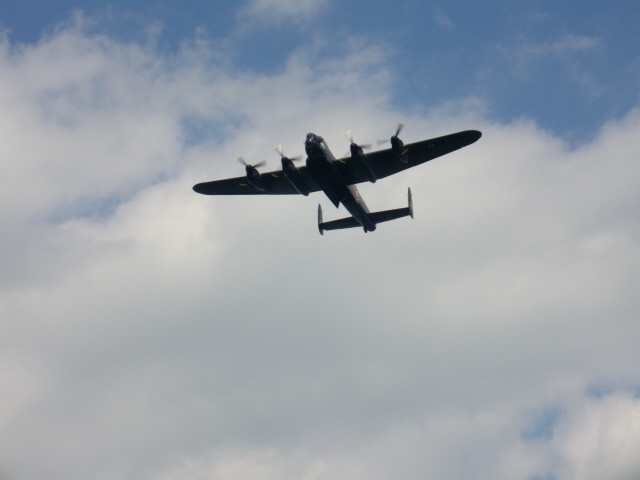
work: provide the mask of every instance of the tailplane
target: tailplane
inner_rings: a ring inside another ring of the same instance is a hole
[[[374,224],[382,223],[388,221],[408,216],[413,217],[413,204],[411,191],[409,187],[408,192],[408,206],[403,208],[389,210],[369,213],[369,217]],[[332,221],[326,222],[323,221],[321,205],[318,205],[318,227],[321,234],[323,235],[325,230],[333,230],[359,227],[363,226],[353,217],[349,217]]]

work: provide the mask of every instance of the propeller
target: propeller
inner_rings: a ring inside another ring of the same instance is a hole
[[[307,197],[311,191],[307,183],[294,163],[302,159],[302,156],[298,156],[291,158],[286,157],[283,152],[281,144],[273,148],[281,156],[281,171],[297,192]],[[272,174],[274,176],[278,175]]]
[[[302,156],[298,156],[291,158],[287,157],[283,154],[283,150],[281,145],[277,145],[274,150],[279,154],[282,159],[288,159],[294,162],[296,162],[302,159]]]
[[[263,161],[253,165],[249,164],[240,156],[235,159],[240,163],[244,165],[245,167],[249,167],[255,169],[259,168],[266,165],[266,160],[263,160]]]
[[[245,166],[247,182],[252,185],[257,189],[261,191],[265,190],[263,183],[261,174],[258,172],[257,168],[261,167],[266,165],[266,159],[254,165],[248,164],[240,155],[236,160]]]
[[[392,138],[394,137],[397,138],[404,127],[406,123],[400,122],[399,121],[397,129],[395,133]],[[383,140],[378,140],[376,143],[378,146],[382,144],[390,142],[392,140],[388,140],[387,139]]]
[[[359,145],[354,142],[352,130],[348,130],[345,134],[348,140],[350,141],[351,145],[356,145],[356,147],[360,147],[363,150],[367,150],[371,149],[372,145],[370,144],[365,144]],[[352,149],[350,149],[351,150],[343,155],[343,157],[349,156],[352,153]]]
[[[353,135],[351,130],[350,130],[345,133],[351,144],[355,143],[353,139]],[[369,149],[371,148],[371,144],[360,144],[359,146],[363,149]]]

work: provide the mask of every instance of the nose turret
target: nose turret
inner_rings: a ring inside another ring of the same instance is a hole
[[[308,133],[305,142],[305,149],[308,156],[315,156],[322,151],[323,138],[313,133]]]
[[[318,143],[318,136],[313,133],[308,133],[306,137],[305,143],[305,147],[309,148],[313,146]]]

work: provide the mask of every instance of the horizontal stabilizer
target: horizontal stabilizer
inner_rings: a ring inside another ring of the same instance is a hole
[[[324,230],[333,230],[351,228],[355,227],[359,227],[362,225],[353,217],[349,217],[341,219],[318,224],[321,235]]]
[[[407,216],[412,216],[411,208],[401,208],[397,209],[383,211],[371,213],[370,217],[373,221],[376,224],[400,218]]]
[[[370,213],[368,214],[373,223],[376,224],[408,216],[413,217],[413,206],[411,190],[409,188],[408,193],[408,207]],[[327,222],[323,222],[322,215],[322,211],[320,205],[318,207],[318,227],[321,234],[323,234],[325,230],[333,230],[350,228],[363,226],[353,217],[349,217],[337,220]]]

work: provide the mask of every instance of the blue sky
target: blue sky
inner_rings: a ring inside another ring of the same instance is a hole
[[[281,70],[290,54],[302,46],[322,42],[319,57],[331,57],[353,35],[388,47],[394,79],[390,87],[394,102],[402,109],[427,108],[459,97],[474,96],[486,101],[488,110],[497,119],[507,121],[524,116],[538,122],[540,126],[575,142],[590,138],[605,121],[621,117],[638,102],[637,90],[640,71],[637,58],[640,44],[636,31],[640,16],[636,2],[618,1],[612,4],[589,0],[581,3],[544,1],[432,2],[405,1],[392,6],[382,2],[320,2],[311,21],[305,12],[266,22],[239,15],[236,2],[110,2],[108,7],[91,2],[39,2],[36,8],[31,2],[5,1],[3,5],[2,25],[10,31],[10,39],[17,43],[33,43],[62,24],[69,21],[70,11],[79,9],[95,20],[94,30],[125,40],[146,38],[148,26],[155,23],[163,27],[157,38],[161,51],[172,52],[196,36],[223,44],[236,68],[266,75]]]
[[[640,137],[638,11],[633,2],[402,2],[396,5],[360,2],[253,0],[245,2],[137,2],[85,3],[0,1],[0,225],[0,479],[135,480],[353,479],[638,480],[640,473],[640,320],[640,220]],[[195,183],[244,174],[236,156],[278,169],[277,144],[290,156],[302,154],[306,132],[321,134],[337,156],[348,149],[347,130],[362,144],[389,136],[402,119],[405,143],[469,129],[484,133],[477,143],[429,163],[357,188],[373,212],[405,205],[407,186],[412,188],[415,217],[386,223],[366,236],[359,228],[318,235],[315,212],[320,203],[327,221],[348,215],[319,192],[305,196],[207,197],[192,192]]]

